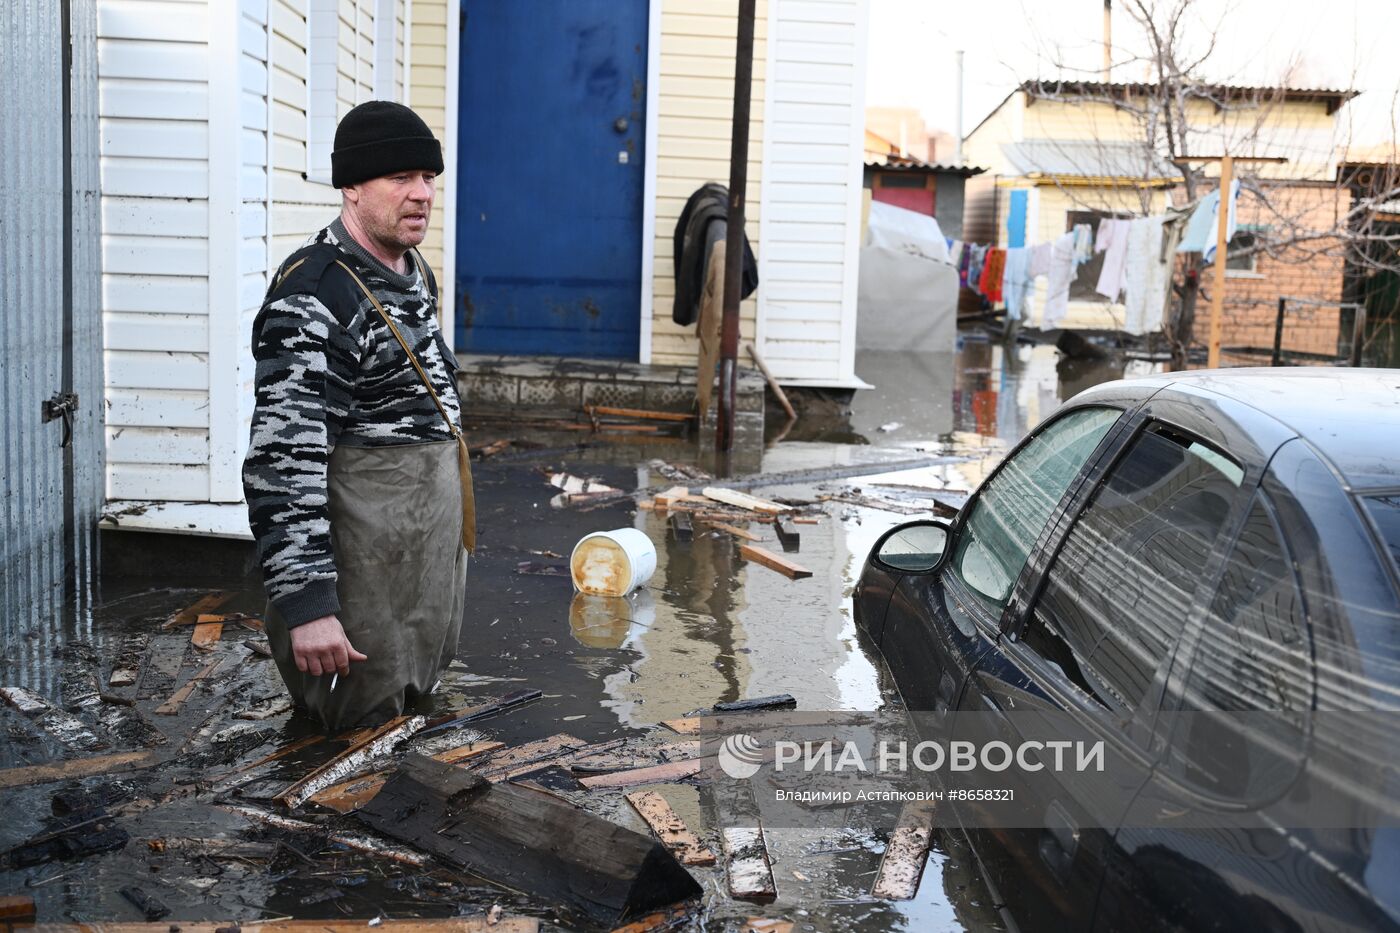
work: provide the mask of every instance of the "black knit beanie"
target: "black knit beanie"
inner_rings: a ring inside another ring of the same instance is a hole
[[[425,170],[442,174],[444,166],[440,144],[424,121],[408,107],[389,101],[370,101],[354,107],[340,122],[336,130],[332,155],[332,185],[338,189],[403,170]]]

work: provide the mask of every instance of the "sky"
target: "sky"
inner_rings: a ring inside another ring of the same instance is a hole
[[[871,0],[866,106],[908,106],[920,109],[930,129],[954,130],[956,114],[956,50],[964,50],[964,133],[970,132],[1022,79],[1064,77],[1097,80],[1102,61],[1102,0]],[[1360,89],[1364,93],[1342,109],[1343,130],[1357,146],[1393,140],[1400,122],[1400,0],[1194,0],[1185,32],[1197,38],[1217,34],[1217,49],[1202,69],[1204,78],[1231,83],[1276,85],[1293,64],[1296,86]],[[1114,62],[1122,62],[1144,48],[1140,30],[1127,13],[1124,0],[1113,0]],[[1145,80],[1142,63],[1115,67],[1114,81]],[[1173,0],[1155,0],[1163,8]]]

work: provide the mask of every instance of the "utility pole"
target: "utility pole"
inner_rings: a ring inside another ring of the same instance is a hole
[[[720,378],[715,443],[716,451],[727,452],[733,448],[739,336],[746,192],[755,13],[756,0],[739,0],[731,139],[731,154],[720,354]]]
[[[1104,0],[1102,53],[1103,57],[1102,76],[1103,83],[1109,83],[1111,79],[1111,67],[1112,63],[1111,48],[1111,0]]]
[[[1221,171],[1219,188],[1220,202],[1218,210],[1217,243],[1214,262],[1215,266],[1214,283],[1212,290],[1208,350],[1208,368],[1218,368],[1220,361],[1220,348],[1226,273],[1228,238],[1228,223],[1231,206],[1231,193],[1234,163],[1284,163],[1288,160],[1283,157],[1235,157],[1224,155],[1220,156],[1185,156],[1178,158],[1177,162],[1219,162]]]

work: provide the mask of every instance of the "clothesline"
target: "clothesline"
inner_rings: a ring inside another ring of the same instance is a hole
[[[951,262],[959,271],[959,283],[994,303],[1004,302],[1008,318],[1016,321],[1028,316],[1036,279],[1047,278],[1046,299],[1037,326],[1045,331],[1056,327],[1068,313],[1069,293],[1080,267],[1099,252],[1105,256],[1094,290],[1114,303],[1122,296],[1124,307],[1123,329],[1133,335],[1160,331],[1169,304],[1174,258],[1177,253],[1200,252],[1207,263],[1213,259],[1220,198],[1214,191],[1188,212],[1178,211],[1132,219],[1102,218],[1095,237],[1091,225],[1083,222],[1053,240],[1026,247],[1000,247],[947,238]],[[1232,184],[1226,236],[1234,236],[1238,182]]]

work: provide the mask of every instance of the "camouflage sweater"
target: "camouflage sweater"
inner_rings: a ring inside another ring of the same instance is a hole
[[[450,440],[452,435],[419,378],[374,307],[335,260],[343,260],[377,296],[426,371],[449,414],[460,424],[460,403],[456,389],[456,364],[442,337],[436,319],[436,286],[429,271],[426,283],[414,266],[407,276],[391,270],[356,243],[338,219],[312,237],[280,266],[252,328],[252,349],[256,364],[255,406],[242,478],[251,527],[257,542],[267,594],[291,628],[339,610],[328,510],[327,474],[330,451],[336,446],[375,447]]]

